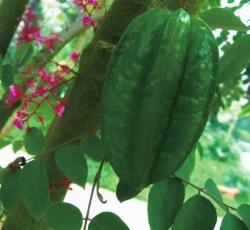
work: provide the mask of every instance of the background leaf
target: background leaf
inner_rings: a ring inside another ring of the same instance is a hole
[[[230,213],[226,213],[226,214],[223,219],[220,227],[220,230],[246,230],[248,229],[246,225],[237,217],[234,215]]]
[[[205,183],[205,190],[215,197],[216,198],[221,201],[223,201],[223,198],[214,181],[212,180],[214,179],[209,178]]]
[[[84,186],[86,182],[87,178],[87,165],[86,160],[79,146],[75,145],[68,145],[56,151],[55,158],[56,162],[58,166],[66,175],[70,177],[71,181],[81,186]]]
[[[188,157],[184,162],[182,165],[175,173],[176,176],[186,180],[189,181],[190,178],[195,166],[195,155],[196,151],[194,150]]]
[[[250,228],[250,205],[244,204],[242,205],[238,208],[238,212],[243,220],[243,221],[247,226],[249,230]]]
[[[211,8],[211,9],[204,11],[200,14],[200,17],[213,29],[235,30],[240,31],[247,31],[249,28],[241,21],[239,17],[234,14],[233,12],[228,9],[224,8]]]
[[[37,155],[42,153],[44,150],[45,143],[45,139],[43,134],[42,131],[37,128],[34,127],[29,130],[31,131],[26,132],[24,136],[24,144],[25,148],[29,154],[33,155]]]
[[[81,141],[80,146],[80,147],[84,154],[88,155],[90,158],[96,161],[101,161],[103,157],[104,153],[104,147],[100,138],[95,135],[92,135],[87,138]]]
[[[183,206],[177,215],[177,216],[171,229],[174,230],[184,230],[182,229],[189,230],[199,229],[206,230],[213,230],[216,223],[217,218],[216,211],[214,207],[209,200],[199,195],[198,195],[191,197]]]
[[[219,79],[220,83],[225,83],[226,81],[230,81],[236,78],[240,77],[240,73],[248,66],[250,59],[250,35],[244,35],[238,39],[231,45],[226,49],[220,61],[219,74]]]
[[[83,218],[81,213],[79,209],[73,205],[68,203],[62,202],[58,203],[55,203],[48,207],[42,217],[50,226],[53,230],[77,230],[81,229],[82,224],[82,220]]]
[[[16,50],[14,56],[14,61],[16,68],[18,68],[26,64],[31,57],[32,53],[33,55],[33,51],[32,44],[30,43],[21,43]]]
[[[89,225],[88,230],[114,230],[129,230],[129,229],[125,223],[119,217],[113,213],[109,212],[103,212],[99,214],[92,219]]]
[[[31,215],[35,217],[40,217],[43,212],[47,206],[48,205],[49,197],[49,185],[46,167],[44,163],[45,162],[43,162],[39,160],[35,160],[25,165],[25,167],[21,170],[20,177],[20,187],[22,196],[24,203],[28,210]]]
[[[167,180],[153,185],[150,191],[148,199],[148,217],[151,230],[162,230],[169,229],[173,222],[176,216],[184,201],[185,189],[182,181],[176,178],[169,178]]]

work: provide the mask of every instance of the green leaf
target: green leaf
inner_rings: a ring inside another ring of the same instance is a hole
[[[37,128],[34,127],[30,129],[31,130],[27,132],[24,137],[24,144],[25,148],[29,154],[33,155],[37,155],[42,153],[44,150],[45,143],[45,139],[43,134],[42,131]]]
[[[205,183],[205,190],[210,193],[210,194],[216,198],[221,201],[223,201],[223,200],[222,196],[215,183],[213,180],[214,179],[209,178]]]
[[[66,175],[70,177],[71,181],[81,186],[84,186],[86,182],[87,178],[87,165],[86,160],[79,146],[75,145],[68,145],[56,151],[55,158],[56,162],[58,166]]]
[[[53,230],[77,230],[81,229],[82,224],[82,220],[83,218],[81,213],[79,209],[73,205],[68,203],[62,202],[58,203],[55,203],[48,207],[45,211],[42,217],[50,226]]]
[[[12,144],[12,148],[14,152],[15,153],[20,150],[23,146],[24,142],[21,140],[16,140],[18,141],[14,141]]]
[[[248,229],[246,225],[237,217],[234,215],[230,213],[226,213],[226,214],[223,219],[220,227],[220,230],[246,230]]]
[[[10,210],[14,208],[17,204],[21,197],[19,186],[19,181],[20,171],[15,172],[9,171],[5,174],[1,186],[1,199],[5,209],[8,210]]]
[[[241,205],[238,209],[238,212],[241,217],[242,218],[244,223],[247,225],[248,229],[250,229],[250,205],[245,204]]]
[[[28,210],[30,214],[34,217],[40,217],[43,212],[47,206],[48,205],[49,197],[49,183],[45,163],[39,160],[34,160],[26,165],[21,171],[20,176],[20,187],[22,196],[24,203]]]
[[[190,178],[195,166],[195,149],[188,157],[184,162],[182,165],[175,173],[176,176],[186,180],[189,181]]]
[[[142,190],[139,190],[135,188],[131,187],[125,183],[120,180],[119,180],[118,184],[116,188],[116,193],[117,199],[121,202],[128,200],[138,195]]]
[[[191,197],[183,206],[177,215],[173,225],[172,226],[171,230],[184,230],[182,229],[189,230],[199,229],[206,230],[213,230],[216,223],[217,218],[216,211],[214,207],[209,200],[199,195],[198,195]]]
[[[241,72],[249,65],[250,57],[250,35],[244,35],[238,39],[230,46],[226,49],[220,61],[219,70],[219,79],[220,83],[226,83],[227,81],[231,81],[235,79],[240,77]]]
[[[21,43],[16,50],[14,56],[14,62],[16,67],[18,68],[26,64],[31,57],[31,56],[33,52],[33,48],[31,43]]]
[[[81,141],[80,146],[80,147],[84,154],[88,155],[91,158],[96,161],[101,161],[103,157],[104,153],[104,147],[100,138],[99,139],[96,135],[92,135],[87,138]]]
[[[244,32],[248,30],[249,28],[241,21],[239,17],[234,14],[233,12],[228,9],[224,8],[213,8],[202,12],[200,15],[201,18],[213,29],[233,30],[242,31]]]
[[[125,230],[129,230],[129,229],[125,223],[119,217],[113,213],[109,212],[103,212],[99,214],[92,219],[89,225],[88,230]]]
[[[15,71],[13,66],[10,64],[6,64],[2,66],[1,71],[1,84],[5,87],[3,88],[8,89],[11,84],[13,83],[14,75]]]
[[[176,216],[179,210],[183,204],[185,192],[185,189],[182,181],[176,178],[169,178],[167,180],[153,185],[150,191],[148,199],[148,217],[151,230],[165,230],[170,228],[173,223]]]

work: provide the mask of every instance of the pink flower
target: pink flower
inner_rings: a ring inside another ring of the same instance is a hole
[[[64,100],[60,102],[57,103],[57,105],[56,103],[54,107],[55,111],[57,117],[62,117],[65,110],[65,107],[69,104],[68,100]]]
[[[82,0],[73,0],[73,2],[77,5],[78,5],[82,6],[83,4]]]
[[[47,87],[46,86],[43,86],[39,87],[33,92],[32,96],[34,97],[38,96],[42,96],[47,90]]]
[[[25,84],[27,88],[32,89],[35,85],[35,80],[31,79],[27,80]]]
[[[38,119],[42,124],[43,126],[45,123],[45,121],[43,116],[39,115],[38,114]]]
[[[46,81],[50,81],[51,77],[51,75],[50,74],[46,72],[44,68],[40,68],[42,69],[39,69],[39,75],[42,80]]]
[[[5,103],[9,106],[11,106],[15,104],[18,100],[22,98],[23,95],[21,87],[18,85],[14,84],[10,86],[9,89],[8,95],[6,101],[5,99]]]
[[[25,26],[19,35],[17,39],[17,44],[20,44],[22,42],[27,42],[27,43],[32,41],[34,40],[38,40],[41,36],[40,32],[40,28],[37,26],[33,26],[25,25]]]
[[[26,113],[22,112],[18,111],[16,115],[18,119],[20,119],[30,116]]]
[[[14,125],[19,129],[21,130],[22,129],[24,125],[22,120],[18,118],[15,118],[13,122],[13,126]]]
[[[30,22],[31,21],[37,20],[35,19],[37,18],[36,14],[30,6],[27,6],[25,10],[24,16],[26,20]]]
[[[90,5],[95,5],[96,4],[96,0],[89,0],[86,2]]]
[[[70,57],[72,61],[77,61],[79,58],[80,54],[78,52],[74,51],[70,54]]]
[[[93,22],[93,21],[91,17],[92,16],[84,16],[82,19],[82,24],[85,26],[90,26]]]
[[[50,37],[40,37],[36,40],[40,43],[45,46],[49,49],[52,49],[54,45],[55,45],[61,40],[59,39],[57,34],[53,33]]]

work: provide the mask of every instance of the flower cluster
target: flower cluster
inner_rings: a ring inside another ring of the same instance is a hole
[[[17,111],[13,124],[19,129],[23,129],[25,126],[29,129],[29,121],[31,117],[36,116],[39,122],[44,125],[45,123],[44,117],[39,113],[39,109],[43,103],[48,103],[54,111],[57,118],[62,117],[64,113],[66,108],[69,104],[69,100],[61,98],[59,91],[59,88],[63,85],[76,78],[71,76],[75,74],[74,70],[67,65],[57,64],[59,63],[54,63],[56,67],[54,72],[47,72],[44,68],[39,69],[36,74],[38,78],[33,79],[29,79],[25,81],[25,87],[18,84],[12,84],[9,88],[8,94],[5,103],[10,107],[14,105],[19,101],[21,101],[21,106],[19,111]],[[70,56],[71,60],[75,62],[79,59],[79,54],[76,52],[72,52]],[[26,88],[25,92],[22,88]],[[34,74],[33,72],[28,74]]]
[[[51,49],[52,49],[54,45],[58,43],[60,40],[57,34],[53,33],[48,37],[42,35],[41,30],[41,28],[37,25],[36,20],[37,22],[38,17],[31,7],[27,6],[22,19],[24,25],[22,29],[17,38],[17,47],[21,42],[26,42],[26,43],[35,41],[36,43],[46,47],[46,48]]]
[[[85,26],[91,26],[95,29],[97,24],[95,20],[94,20],[92,16],[95,10],[100,8],[101,7],[99,2],[96,0],[73,0],[73,1],[76,5],[80,6],[82,11],[83,11],[84,15],[82,19],[82,24]]]

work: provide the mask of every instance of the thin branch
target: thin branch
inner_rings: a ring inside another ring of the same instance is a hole
[[[194,184],[182,178],[176,176],[172,176],[179,179],[185,183],[189,185],[198,190],[199,194],[202,193],[206,194],[208,196],[212,199],[219,205],[227,208],[227,210],[232,209],[230,210],[237,211],[237,208],[234,207],[229,205],[218,199],[214,196],[208,192],[203,188],[201,188]]]
[[[95,187],[98,185],[101,174],[105,160],[104,156],[101,162],[98,170],[95,176],[92,187],[89,201],[87,210],[85,219],[84,226],[83,230],[87,230],[87,222],[89,219],[90,210],[93,198]]]

